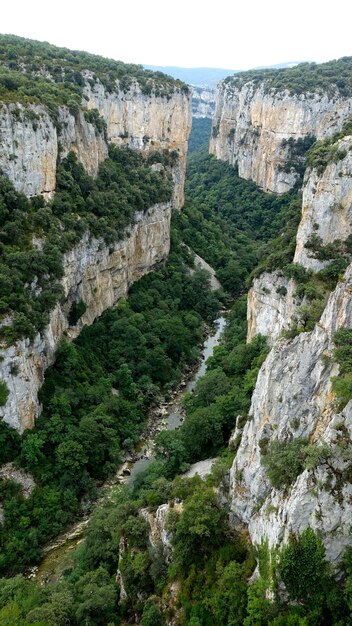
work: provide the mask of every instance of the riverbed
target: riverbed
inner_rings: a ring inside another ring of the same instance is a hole
[[[114,477],[110,478],[101,489],[101,495],[95,504],[95,509],[102,502],[111,495],[117,484],[126,483],[132,487],[137,476],[146,469],[153,460],[153,436],[162,430],[174,430],[180,427],[185,417],[183,402],[186,393],[191,393],[197,382],[206,372],[208,359],[212,356],[214,349],[219,343],[226,324],[225,316],[220,316],[214,323],[216,331],[205,339],[201,353],[201,361],[188,380],[183,380],[168,403],[162,403],[153,414],[148,430],[150,437],[140,443],[138,450],[119,467]],[[61,577],[64,570],[71,565],[71,557],[73,549],[83,540],[84,530],[90,518],[85,518],[76,523],[66,532],[62,534],[44,548],[44,557],[38,567],[31,568],[27,573],[28,577],[37,579],[39,583],[56,582]]]

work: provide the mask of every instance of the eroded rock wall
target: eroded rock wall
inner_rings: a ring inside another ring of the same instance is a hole
[[[192,86],[192,114],[194,118],[204,118],[213,119],[215,112],[215,98],[216,94],[215,89],[205,88],[197,86]]]
[[[210,147],[210,153],[217,158],[238,166],[239,176],[253,181],[266,191],[275,192],[280,194],[286,192],[293,187],[298,177],[297,172],[289,167],[290,149],[284,141],[291,138],[295,140],[309,136],[315,136],[318,140],[330,136],[340,130],[346,118],[352,111],[352,98],[313,93],[291,94],[287,91],[277,92],[266,88],[264,82],[256,86],[252,81],[237,87],[235,77],[228,82],[222,80],[218,86]]]
[[[58,107],[58,125],[55,125],[47,110],[42,105],[0,104],[0,169],[13,183],[16,189],[30,196],[41,194],[48,198],[53,195],[56,183],[56,170],[58,155],[65,157],[70,150],[74,151],[88,173],[95,177],[100,162],[107,157],[107,142],[123,145],[149,153],[165,149],[177,152],[178,156],[172,171],[174,182],[174,207],[180,209],[184,200],[183,192],[188,141],[191,125],[191,96],[177,88],[171,96],[144,95],[136,81],[127,92],[122,91],[116,82],[116,91],[108,92],[98,80],[92,85],[88,82],[89,74],[87,72],[82,105],[83,109],[73,115],[67,107]],[[84,108],[97,110],[106,123],[106,135],[85,119]]]
[[[40,411],[38,392],[43,382],[46,368],[53,363],[55,351],[64,333],[71,339],[77,336],[84,324],[91,324],[106,309],[112,306],[121,298],[127,296],[129,286],[167,257],[170,243],[170,224],[172,204],[157,204],[145,213],[136,213],[135,225],[131,227],[129,236],[113,245],[108,246],[100,239],[89,240],[87,235],[64,257],[65,274],[63,280],[64,298],[53,310],[50,315],[50,322],[42,335],[37,335],[32,343],[27,339],[18,342],[9,348],[1,350],[0,376],[7,384],[10,394],[5,406],[0,407],[0,416],[7,423],[21,432],[25,429],[33,427],[34,422]],[[78,302],[81,298],[88,308],[75,327],[69,327],[68,316],[73,302]]]
[[[345,156],[332,161],[321,171],[316,168],[307,170],[304,181],[303,190],[302,217],[297,234],[294,262],[302,265],[307,269],[318,271],[327,265],[330,261],[318,260],[306,245],[313,236],[318,236],[321,240],[322,245],[330,244],[337,240],[344,241],[352,234],[352,136],[348,136],[336,142],[336,154]]]
[[[350,265],[344,277],[330,297],[320,321],[312,332],[299,334],[292,342],[282,339],[275,343],[259,373],[251,404],[250,419],[245,425],[238,451],[231,472],[231,516],[234,524],[247,524],[252,541],[258,545],[267,537],[271,548],[286,542],[290,533],[300,534],[308,525],[320,532],[326,547],[328,560],[338,562],[346,545],[350,545],[350,522],[352,511],[352,484],[341,479],[350,466],[352,449],[352,402],[342,412],[338,414],[330,378],[338,373],[338,366],[326,358],[332,355],[334,332],[341,327],[352,328],[352,265]],[[285,442],[297,437],[308,437],[311,443],[320,444],[325,442],[331,450],[331,456],[326,463],[321,463],[313,470],[305,469],[289,488],[276,489],[272,487],[261,462],[264,441],[266,446],[275,440]]]
[[[279,337],[282,331],[288,329],[296,307],[296,301],[295,294],[296,286],[294,281],[285,277],[280,270],[271,273],[265,272],[255,279],[248,294],[247,305],[247,341],[250,342],[258,334],[266,336],[270,346]]]

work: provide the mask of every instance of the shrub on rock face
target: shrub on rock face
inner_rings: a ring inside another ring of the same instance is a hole
[[[0,406],[4,406],[6,404],[9,393],[9,391],[5,382],[4,381],[0,381]]]
[[[304,469],[304,448],[308,445],[308,440],[303,438],[297,438],[289,442],[273,441],[266,449],[264,454],[262,454],[262,463],[266,469],[268,476],[274,488],[279,488],[290,485]]]

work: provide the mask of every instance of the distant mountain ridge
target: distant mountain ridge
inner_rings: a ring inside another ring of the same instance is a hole
[[[211,89],[215,89],[218,82],[228,76],[241,72],[242,70],[227,69],[221,68],[208,68],[206,67],[186,68],[175,66],[165,66],[143,65],[144,68],[154,71],[159,71],[168,74],[174,78],[179,79],[188,84],[199,87]],[[276,69],[292,67],[302,61],[291,62],[280,63],[269,66],[260,66],[252,69],[262,69],[263,67]]]
[[[143,65],[144,69],[149,69],[155,71],[160,71],[169,75],[175,78],[178,78],[188,84],[200,87],[215,89],[218,82],[228,76],[238,72],[239,70],[201,67],[199,68],[186,68],[174,66],[163,66]]]

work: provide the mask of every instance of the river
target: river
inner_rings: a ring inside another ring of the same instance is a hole
[[[184,419],[183,400],[186,392],[192,392],[197,382],[205,374],[208,359],[212,356],[215,347],[220,344],[220,339],[226,324],[226,320],[222,315],[214,322],[216,329],[214,334],[208,336],[203,346],[201,356],[201,363],[188,381],[183,381],[176,391],[173,398],[168,404],[164,403],[160,406],[158,417],[154,417],[151,431],[154,435],[161,430],[174,430],[179,427]],[[36,578],[41,584],[58,581],[65,568],[70,566],[70,555],[75,547],[82,541],[82,537],[89,518],[85,518],[74,524],[69,530],[58,537],[44,548],[44,557],[38,567],[31,568],[27,574],[28,578]],[[119,467],[114,477],[106,482],[102,489],[102,494],[96,503],[95,508],[108,497],[117,484],[125,483],[132,486],[137,476],[146,469],[153,459],[153,434],[150,439],[142,441],[133,461],[127,461]]]

